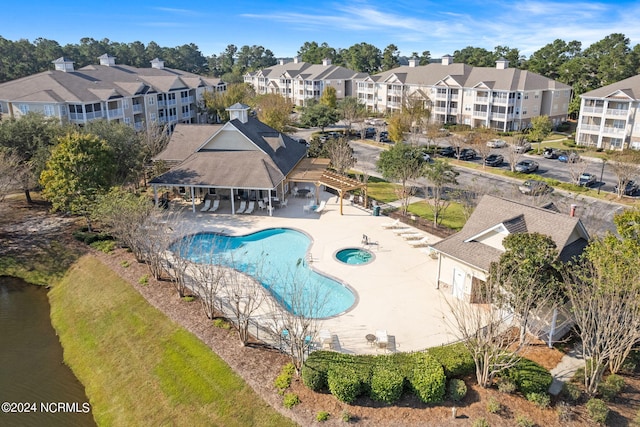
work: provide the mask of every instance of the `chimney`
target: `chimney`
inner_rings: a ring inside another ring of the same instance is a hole
[[[241,103],[237,103],[225,109],[229,112],[230,120],[238,119],[241,123],[247,123],[248,119],[249,106]]]
[[[496,62],[496,69],[507,69],[509,65],[509,61],[502,57],[500,57]]]
[[[412,58],[408,60],[409,67],[416,67],[419,63],[419,59],[415,57]]]
[[[295,56],[293,59],[293,62],[296,64],[300,63],[300,58],[299,56]]]
[[[280,58],[279,61],[279,65],[284,65],[286,64],[286,60],[284,58]]]
[[[69,59],[64,57],[61,57],[51,62],[55,65],[55,70],[59,71],[68,72],[73,72],[74,70],[74,65],[73,67],[74,62]]]
[[[151,61],[152,68],[157,69],[164,69],[164,61],[161,60],[157,58],[156,58]]]
[[[323,66],[327,66],[331,65],[332,62],[331,59],[327,58],[324,58],[322,64],[323,62]]]
[[[453,57],[450,55],[444,55],[441,60],[442,65],[449,65],[453,64]]]
[[[571,217],[575,217],[575,213],[577,208],[577,205],[575,204],[571,204],[570,211],[570,215]]]
[[[104,54],[98,58],[100,62],[100,65],[109,66],[115,66],[115,61],[116,57],[110,56],[108,54]]]

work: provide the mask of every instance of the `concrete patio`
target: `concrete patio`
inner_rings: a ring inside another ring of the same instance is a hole
[[[350,286],[357,294],[356,302],[350,310],[338,316],[323,320],[320,328],[331,331],[336,349],[345,353],[372,354],[385,352],[369,344],[365,336],[385,329],[389,337],[388,351],[414,351],[445,344],[457,340],[451,327],[453,323],[447,301],[451,296],[449,289],[436,289],[437,262],[419,249],[412,246],[402,237],[381,225],[393,222],[386,216],[373,216],[370,211],[343,200],[343,215],[339,215],[339,203],[335,194],[320,192],[319,199],[327,202],[322,214],[302,209],[310,200],[306,198],[289,198],[287,207],[274,210],[271,217],[266,210],[255,209],[251,215],[230,215],[230,201],[222,201],[217,212],[200,212],[201,204],[196,206],[196,212],[191,212],[191,204],[184,204],[180,220],[187,220],[189,232],[214,231],[234,235],[241,235],[272,227],[288,227],[304,231],[313,239],[308,256],[314,269],[339,279]],[[375,261],[365,265],[346,265],[336,260],[333,253],[345,247],[361,247],[363,233],[378,244],[366,246],[375,254]],[[439,238],[414,229],[423,235],[427,235],[430,243],[435,243]],[[180,205],[173,204],[172,209],[179,209]]]

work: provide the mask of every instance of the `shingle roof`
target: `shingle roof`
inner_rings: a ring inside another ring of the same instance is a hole
[[[208,149],[201,148],[222,129],[223,125],[178,125],[175,130],[167,147],[156,159],[161,160],[182,160],[182,162],[168,172],[151,180],[151,184],[168,184],[175,185],[270,189],[276,187],[306,154],[306,146],[295,141],[289,137],[276,131],[253,117],[249,117],[246,124],[237,119],[229,121],[225,128],[233,127],[258,148],[256,150]]]
[[[503,251],[478,241],[474,237],[501,224],[511,233],[526,232],[531,233],[535,232],[549,236],[555,243],[560,252],[559,258],[564,261],[568,260],[574,255],[581,252],[588,242],[588,235],[579,218],[570,216],[547,209],[535,207],[485,194],[461,231],[433,245],[434,249],[449,256],[481,269],[487,271],[491,263],[498,260]]]
[[[499,69],[491,67],[474,67],[460,63],[454,63],[447,65],[436,63],[432,63],[422,66],[402,66],[371,76],[376,81],[381,82],[394,75],[403,83],[408,85],[425,86],[434,85],[447,77],[451,77],[463,87],[473,87],[481,83],[485,84],[493,90],[513,91],[517,90],[570,89],[570,86],[566,85],[532,72],[513,68]]]
[[[173,69],[137,68],[124,65],[107,66],[103,65],[90,65],[77,70],[65,72],[57,70],[47,71],[0,84],[0,100],[13,101],[22,100],[49,102],[53,99],[69,102],[87,103],[103,101],[115,90],[119,95],[130,96],[155,90],[163,92],[181,87],[188,88],[193,88],[205,85],[210,85],[217,80],[210,78],[205,79],[195,74]]]
[[[278,79],[283,75],[287,74],[291,78],[302,78],[306,80],[343,80],[361,78],[366,75],[353,70],[348,69],[344,67],[335,65],[331,65],[313,64],[305,62],[290,62],[288,63],[275,65],[261,70],[262,76],[271,79]]]
[[[581,97],[590,98],[603,98],[611,95],[618,91],[620,91],[635,100],[640,100],[640,75],[636,75],[609,85],[605,86],[599,88],[582,94]]]

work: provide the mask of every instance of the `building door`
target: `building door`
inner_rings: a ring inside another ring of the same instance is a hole
[[[453,288],[452,293],[454,297],[463,300],[464,298],[464,291],[465,271],[455,268],[454,267],[453,276]]]

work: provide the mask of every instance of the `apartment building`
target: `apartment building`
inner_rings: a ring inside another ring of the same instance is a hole
[[[226,84],[217,78],[207,78],[191,73],[165,67],[163,61],[157,58],[151,61],[151,68],[139,68],[116,64],[114,57],[105,54],[99,57],[99,65],[91,65],[75,70],[72,60],[62,57],[52,61],[56,69],[0,84],[0,114],[11,117],[19,117],[29,112],[38,112],[50,117],[56,117],[62,122],[68,122],[80,125],[101,119],[122,122],[138,130],[142,130],[154,123],[168,126],[170,132],[177,123],[207,123],[207,113],[198,106],[206,91],[226,91]]]
[[[496,67],[474,67],[460,63],[453,63],[453,57],[444,55],[442,62],[419,66],[417,59],[410,59],[408,65],[366,77],[356,82],[356,95],[372,112],[385,113],[398,112],[408,100],[420,101],[431,110],[431,121],[438,123],[452,123],[465,124],[475,127],[486,127],[501,131],[517,131],[528,127],[533,117],[547,114],[555,126],[567,119],[568,108],[571,97],[571,87],[529,71],[509,68],[507,60],[501,59],[496,62]]]
[[[319,99],[326,87],[335,87],[337,100],[349,96],[355,96],[354,81],[366,77],[367,73],[360,73],[340,66],[332,65],[330,59],[325,59],[322,64],[312,64],[300,61],[297,56],[293,61],[280,60],[279,64],[260,70],[245,74],[244,82],[252,85],[258,94],[276,93],[292,101],[294,105],[304,106],[309,99]]]
[[[609,150],[621,150],[625,148],[640,149],[640,119],[639,115],[640,95],[640,74],[580,95],[581,99],[581,105],[576,134],[576,144]]]

